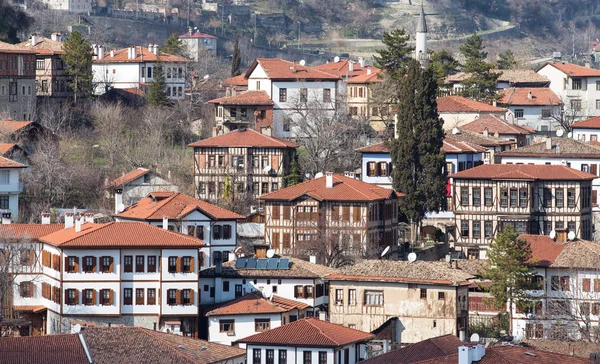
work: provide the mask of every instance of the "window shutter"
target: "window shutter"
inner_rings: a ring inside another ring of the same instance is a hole
[[[272,207],[272,219],[277,220],[281,219],[280,218],[280,209],[281,205],[279,204],[273,204]]]
[[[193,289],[190,289],[189,298],[190,296],[190,304],[193,305],[195,304],[194,297],[194,293],[195,293]]]
[[[2,249],[0,252],[0,262],[1,264],[5,264],[7,260],[8,251],[6,249]]]
[[[109,257],[109,261],[110,265],[109,268],[109,272],[114,272],[114,259],[113,257]]]
[[[75,305],[79,305],[79,290],[74,290],[74,303]]]
[[[179,305],[181,304],[182,300],[181,298],[182,294],[182,290],[175,290],[176,298],[176,304]]]
[[[30,265],[34,265],[35,261],[35,251],[32,249],[30,249],[29,254],[30,252],[29,257],[29,263]]]
[[[96,295],[97,291],[96,290],[92,290],[92,305],[96,305],[97,304],[97,300]]]
[[[307,286],[303,286],[302,289],[302,298],[307,298],[308,294],[307,293]]]
[[[388,176],[391,176],[391,173],[393,166],[392,162],[388,162]]]
[[[79,257],[74,257],[75,265],[75,271],[78,272],[79,272]]]
[[[204,265],[205,257],[205,256],[204,252],[200,252],[199,255],[199,261],[198,265],[199,263],[199,268]]]
[[[181,272],[182,270],[181,257],[177,257],[176,260],[176,272]]]
[[[296,298],[300,298],[300,294],[299,294],[301,287],[302,286],[295,286],[294,289],[294,297]]]
[[[97,257],[92,257],[92,268],[93,272],[96,272],[97,264],[96,265],[97,261]]]
[[[278,171],[279,167],[279,156],[277,155],[272,155],[272,161],[271,166],[273,170]]]
[[[34,287],[33,281],[31,281],[27,284],[29,285],[28,289],[29,287],[29,293],[28,297],[33,297]]]
[[[206,164],[206,156],[204,154],[200,154],[199,157],[199,168],[205,168]]]
[[[339,219],[339,206],[337,205],[332,205],[332,219]]]
[[[360,222],[361,218],[360,220],[361,210],[361,206],[359,205],[354,205],[353,208],[353,222]]]
[[[190,263],[190,272],[193,272],[191,273],[195,272],[194,269],[194,263],[195,259],[192,257],[191,256]]]
[[[113,290],[109,290],[109,302],[112,306],[114,303],[114,292]]]

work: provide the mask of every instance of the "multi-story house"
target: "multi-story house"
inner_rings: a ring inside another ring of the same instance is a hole
[[[73,92],[69,86],[70,78],[66,73],[66,66],[60,56],[64,54],[62,40],[62,35],[59,33],[53,33],[50,39],[44,37],[34,33],[28,41],[18,44],[22,49],[37,51],[36,60],[36,92],[38,97],[66,98],[72,96]]]
[[[20,194],[23,190],[22,175],[23,170],[28,166],[4,157],[0,157],[0,211],[3,217],[9,220],[18,221],[19,217],[19,198]]]
[[[385,132],[391,129],[394,122],[393,103],[391,98],[387,99],[383,99],[383,92],[378,95],[376,91],[378,86],[381,90],[383,80],[381,71],[372,72],[369,68],[366,74],[356,76],[345,81],[347,85],[346,88],[346,96],[348,111],[352,117],[368,119],[372,128],[378,132]]]
[[[375,74],[382,71],[376,67],[367,64],[364,58],[359,58],[357,62],[349,59],[345,59],[335,58],[332,63],[329,61],[323,64],[315,66],[312,68],[337,76],[341,79],[345,80],[349,80],[355,77],[370,74]]]
[[[449,263],[442,262],[375,260],[365,260],[343,270],[343,273],[328,275],[330,300],[329,311],[330,322],[368,332],[374,332],[392,319],[397,320],[395,328],[398,332],[392,334],[399,341],[391,344],[414,343],[444,334],[452,334],[457,336],[468,329],[468,285],[472,275],[451,267]]]
[[[546,76],[550,81],[549,88],[557,95],[564,105],[565,113],[565,117],[574,120],[580,120],[594,116],[600,115],[600,70],[593,69],[565,62],[549,62],[540,68],[537,72],[542,75]]]
[[[276,138],[266,135],[251,129],[239,128],[229,133],[198,141],[189,145],[194,148],[194,178],[197,198],[214,201],[224,198],[226,181],[234,193],[249,197],[276,191],[284,186],[284,177],[290,172],[291,162],[298,145],[290,141]]]
[[[523,234],[566,234],[573,231],[578,238],[590,239],[592,235],[592,182],[597,176],[560,165],[527,165],[492,164],[475,167],[452,175],[452,194],[454,198],[453,204],[457,234],[454,249],[470,259],[485,259],[488,246],[498,231],[502,231],[507,226],[511,226]]]
[[[584,120],[576,122],[570,125],[573,140],[574,139],[583,142],[591,142],[597,144],[600,140],[598,137],[600,136],[600,116],[594,117]]]
[[[44,333],[51,334],[69,332],[72,321],[82,321],[102,325],[115,324],[134,325],[163,331],[168,329],[186,336],[197,336],[199,291],[198,286],[199,251],[205,244],[199,239],[146,224],[125,222],[100,224],[83,222],[83,218],[74,218],[73,213],[66,213],[65,226],[49,225],[0,225],[3,232],[12,236],[16,241],[6,241],[2,248],[16,267],[27,266],[15,276],[13,291],[8,306],[21,307],[35,307],[34,314],[41,313]]]
[[[43,0],[42,3],[48,7],[48,9],[68,11],[74,13],[90,13],[92,10],[92,0]]]
[[[107,182],[105,186],[107,198],[114,198],[115,208],[115,213],[121,212],[120,204],[123,208],[133,204],[155,191],[165,191],[178,192],[178,187],[167,180],[156,172],[145,168],[137,168],[109,182]]]
[[[209,54],[216,58],[217,52],[217,37],[205,33],[195,32],[190,28],[188,32],[179,36],[180,41],[185,48],[190,58],[197,62],[202,60]]]
[[[478,133],[458,128],[458,129],[452,131],[452,137],[457,140],[486,148],[488,149],[483,155],[483,162],[487,164],[492,163],[498,163],[498,158],[496,157],[498,153],[516,148],[517,140],[504,139],[491,135],[488,131],[484,130],[482,134]]]
[[[341,175],[326,172],[325,176],[311,180],[274,192],[260,196],[260,200],[264,201],[265,217],[265,243],[277,252],[284,255],[298,255],[303,256],[320,255],[321,250],[333,246],[340,246],[344,254],[359,256],[377,256],[387,246],[396,245],[398,233],[397,228],[398,221],[397,194],[393,189],[380,187]]]
[[[517,123],[528,127],[540,132],[550,132],[562,129],[557,121],[560,117],[562,102],[558,96],[549,88],[515,88],[505,89],[499,102],[503,106],[509,109]]]
[[[483,115],[471,122],[461,126],[460,130],[469,131],[482,134],[492,135],[499,138],[516,142],[516,146],[520,147],[531,144],[535,130],[525,125],[522,126],[515,123],[510,123],[495,115],[490,114],[488,115]]]
[[[493,70],[493,72],[500,73],[497,82],[497,87],[499,91],[511,88],[538,88],[549,87],[550,81],[547,77],[532,70],[524,69],[515,69],[513,70]],[[468,73],[461,72],[447,76],[440,88],[441,94],[455,94],[461,91],[463,87],[462,82],[472,75]]]
[[[437,108],[440,118],[442,118],[444,122],[444,130],[449,131],[455,128],[459,128],[465,124],[469,123],[485,115],[491,114],[501,118],[504,118],[508,110],[503,108],[459,96],[445,96],[437,98]]]
[[[366,343],[375,336],[370,333],[312,318],[307,318],[238,340],[237,343],[246,345],[246,355],[249,361],[255,364],[263,364],[274,363],[276,357],[279,363],[354,364],[366,358]]]
[[[186,85],[186,63],[189,61],[181,57],[158,51],[158,45],[140,46],[134,46],[117,50],[113,49],[108,52],[101,45],[94,48],[94,61],[92,67],[94,75],[93,81],[96,86],[95,93],[100,96],[111,88],[124,89],[144,89],[145,85],[154,81],[155,69],[161,66],[165,81],[165,91],[168,99],[183,99]]]
[[[222,208],[177,192],[161,191],[156,191],[113,216],[117,222],[141,222],[161,227],[165,225],[169,230],[196,237],[206,244],[201,250],[201,258],[198,264],[201,269],[211,266],[217,259],[227,261],[230,253],[236,249],[237,245],[236,233],[237,221],[245,217]]]
[[[0,42],[0,113],[5,117],[9,117],[15,120],[30,120],[34,114],[36,105],[36,55],[37,51],[20,49],[20,47]]]
[[[274,103],[265,91],[251,91],[235,92],[228,88],[226,92],[226,96],[216,99],[211,100],[208,102],[215,105],[215,120],[217,124],[213,136],[219,135],[230,132],[239,128],[251,128],[268,135],[272,133],[273,117],[273,107]]]

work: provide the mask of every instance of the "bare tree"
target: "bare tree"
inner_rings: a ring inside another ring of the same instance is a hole
[[[552,112],[551,117],[552,121],[566,132],[570,132],[572,124],[585,118],[589,113],[591,106],[585,100],[577,99],[569,99],[564,96],[561,96],[559,105],[552,105]]]
[[[110,166],[118,166],[123,157],[122,152],[127,141],[125,133],[126,125],[125,121],[126,113],[126,109],[119,103],[107,103],[95,102],[91,110],[92,121],[97,135],[97,144],[105,154],[107,161]]]

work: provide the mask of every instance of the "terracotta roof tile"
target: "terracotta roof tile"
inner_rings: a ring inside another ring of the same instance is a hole
[[[14,121],[11,119],[2,119],[4,120],[0,120],[0,134],[7,135],[7,134],[11,134],[35,123],[28,121]]]
[[[385,144],[386,143],[377,143],[379,144],[375,144],[359,148],[356,150],[362,153],[389,153],[389,150]]]
[[[189,32],[179,36],[179,38],[192,39],[196,38],[197,39],[203,39],[207,38],[211,39],[215,39],[218,37],[209,34],[197,32],[190,34]]]
[[[523,341],[531,347],[537,350],[541,350],[567,355],[571,355],[571,349],[574,349],[574,356],[586,358],[590,358],[590,354],[598,352],[598,344],[594,342],[572,341],[564,341],[545,339],[527,339]]]
[[[600,116],[597,116],[571,124],[572,129],[576,128],[587,129],[600,129]]]
[[[227,96],[215,99],[208,101],[210,103],[226,105],[274,105],[274,103],[265,91],[244,91],[236,94],[232,96]]]
[[[322,71],[318,69],[300,65],[300,64],[281,59],[271,58],[257,58],[250,67],[246,74],[245,78],[249,78],[252,73],[259,63],[269,78],[273,80],[338,80],[339,76]]]
[[[394,194],[393,190],[377,186],[338,174],[333,174],[333,187],[329,188],[326,187],[326,176],[314,179],[289,187],[273,192],[259,196],[260,200],[281,200],[290,201],[302,196],[307,195],[319,200],[326,201],[375,201],[387,199]]]
[[[27,168],[27,166],[18,162],[15,161],[2,156],[0,156],[0,168]]]
[[[569,63],[555,62],[549,62],[541,68],[543,68],[549,65],[559,70],[570,77],[600,77],[600,70],[590,68]]]
[[[233,315],[251,315],[260,314],[283,313],[298,309],[302,310],[310,307],[309,305],[277,296],[273,296],[272,300],[266,299],[259,293],[251,293],[233,300],[221,303],[217,305],[212,309],[206,313],[206,316]]]
[[[163,217],[167,217],[171,220],[179,220],[186,216],[193,211],[198,210],[203,213],[214,219],[221,220],[226,220],[243,219],[243,216],[204,201],[199,200],[179,192],[161,191],[156,191],[149,194],[147,197],[140,200],[117,215],[119,218],[149,221],[162,221]]]
[[[484,103],[459,96],[445,96],[437,98],[437,108],[439,113],[457,113],[464,112],[471,113],[475,112],[484,113],[497,113],[506,112],[506,109]]]
[[[497,156],[504,157],[525,157],[562,158],[600,158],[600,147],[590,143],[586,143],[570,138],[551,138],[551,149],[547,149],[545,140],[537,143],[507,151],[497,154]]]
[[[19,337],[4,337],[0,339],[0,362],[5,363],[49,364],[61,363],[78,364],[89,364],[80,340],[76,334],[69,334],[67,335],[31,336]]]
[[[492,71],[500,74],[498,81],[501,82],[506,82],[510,84],[528,84],[545,85],[550,83],[549,79],[545,76],[538,73],[532,70],[523,69],[507,70],[496,70],[498,69]],[[455,83],[459,83],[470,77],[471,74],[462,72],[448,76],[444,80],[444,84]]]
[[[483,134],[486,128],[489,134],[510,135],[527,135],[534,134],[535,132],[516,124],[512,124],[502,119],[495,115],[487,114],[489,115],[483,115],[477,119],[460,127],[461,130],[466,130]]]
[[[248,86],[248,81],[244,74],[232,77],[223,80],[223,84],[226,86]]]
[[[371,73],[367,73],[355,76],[345,81],[348,84],[367,84],[383,82],[383,78],[379,77],[384,73],[381,71]]]
[[[484,147],[480,145],[467,141],[456,138],[451,134],[446,134],[444,138],[443,145],[441,150],[448,154],[463,153],[482,153],[488,150]]]
[[[132,59],[128,58],[128,48],[125,48],[114,50],[114,57],[111,57],[109,50],[106,50],[104,58],[100,60],[95,58],[94,63],[132,63],[151,62],[155,62],[184,63],[188,61],[181,57],[163,52],[161,52],[157,55],[150,51],[147,47],[139,46],[135,46],[136,52],[136,58]]]
[[[33,239],[39,239],[42,237],[50,234],[64,229],[64,224],[0,224],[0,236],[5,237],[16,237],[21,238],[23,237]]]
[[[264,344],[288,346],[330,347],[335,348],[353,343],[367,341],[375,335],[328,322],[319,320],[315,318],[305,318],[264,332],[247,337],[238,341],[239,343],[254,344]]]
[[[200,276],[203,277],[254,277],[277,278],[322,278],[330,274],[339,273],[339,270],[318,264],[311,263],[307,261],[290,257],[290,269],[241,269],[235,268],[235,261],[230,261],[223,264],[221,274],[216,274],[214,266],[201,271]]]
[[[432,359],[457,353],[460,346],[465,344],[454,335],[447,335],[436,337],[403,347],[375,357],[362,362],[364,364],[387,364],[391,363],[398,364],[409,364],[424,360]]]
[[[201,247],[205,245],[201,240],[196,238],[147,224],[135,222],[112,222],[103,224],[84,223],[81,228],[81,232],[76,232],[74,228],[65,229],[54,232],[40,238],[40,241],[56,246],[65,247]]]
[[[485,136],[482,134],[466,130],[459,129],[459,133],[451,135],[453,138],[458,140],[465,141],[470,143],[479,145],[485,147],[492,147],[510,145],[516,145],[516,141],[495,137],[491,135]]]
[[[365,65],[365,67],[361,67],[359,62],[354,62],[353,67],[353,71],[350,71],[350,60],[346,59],[343,59],[338,62],[330,62],[312,67],[321,71],[323,71],[337,76],[340,78],[345,78],[347,75],[350,79],[351,83],[353,83],[355,77],[363,76],[367,76],[367,70],[371,69],[372,75],[376,73],[381,72],[381,70],[371,65]]]
[[[122,176],[111,181],[104,188],[113,188],[120,187],[133,181],[141,177],[150,172],[150,170],[143,168],[137,168],[137,169],[129,172],[123,175]]]
[[[562,251],[566,244],[557,243],[547,235],[520,234],[519,239],[525,239],[529,244],[532,251],[532,259],[529,261],[539,267],[547,267],[551,266]]]
[[[557,268],[561,267],[571,269],[575,268],[590,269],[597,269],[600,265],[600,244],[595,242],[584,240],[575,240],[571,241],[567,241],[561,252],[550,267]]]
[[[561,181],[568,180],[591,180],[598,177],[597,176],[560,165],[512,165],[504,164],[485,164],[470,169],[458,172],[451,176],[455,179],[487,179],[500,180],[505,179],[528,180],[557,180]]]
[[[0,144],[0,154],[4,155],[5,154],[17,146],[16,144],[6,143],[2,143],[4,144]]]
[[[508,345],[504,346],[495,346],[486,348],[486,352],[484,356],[477,364],[529,364],[533,363],[542,364],[555,364],[559,363],[580,364],[592,364],[591,360],[587,359],[537,350],[532,348],[517,346]],[[421,364],[454,364],[458,363],[458,351],[454,354],[423,361],[415,362]]]
[[[291,141],[276,138],[268,136],[252,129],[238,129],[225,134],[195,142],[188,145],[191,147],[252,147],[275,148],[298,148],[297,144]]]
[[[34,50],[41,55],[45,55],[64,54],[63,47],[63,43],[44,37],[38,35],[37,39],[37,43],[34,45],[32,45],[32,38],[26,41],[15,45],[21,49]]]
[[[549,88],[522,88],[513,88],[505,89],[501,96],[500,103],[508,105],[515,105],[534,106],[543,105],[558,106],[562,104],[562,102],[558,96]],[[531,93],[531,98],[529,97],[529,93]]]

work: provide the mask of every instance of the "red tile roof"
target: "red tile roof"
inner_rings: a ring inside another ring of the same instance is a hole
[[[356,150],[362,153],[389,153],[389,150],[385,144],[386,143],[377,143],[379,144],[375,144],[359,148]]]
[[[125,174],[120,177],[109,182],[104,188],[113,188],[120,187],[133,181],[141,177],[150,172],[150,170],[143,168],[139,168],[129,172]]]
[[[566,180],[591,180],[598,177],[597,176],[560,165],[531,165],[485,164],[466,170],[458,172],[451,176],[455,179],[486,179],[501,180],[505,179],[516,180],[557,180],[561,181]]]
[[[180,63],[184,63],[188,60],[178,56],[159,51],[157,56],[146,47],[140,46],[135,46],[136,52],[136,58],[132,59],[128,59],[128,52],[129,48],[125,48],[114,50],[114,57],[111,57],[109,50],[106,50],[104,58],[100,60],[95,58],[94,63],[131,63],[154,62],[161,61],[159,62]]]
[[[32,38],[26,41],[18,44],[16,46],[22,48],[20,49],[34,50],[41,55],[57,55],[64,54],[63,47],[63,43],[44,37],[38,35],[37,39],[37,43],[34,45],[32,45]]]
[[[460,127],[461,129],[483,134],[486,128],[489,134],[510,135],[528,135],[536,133],[530,129],[516,124],[512,124],[502,119],[495,115],[487,114],[489,115],[483,115],[477,119]]]
[[[600,129],[600,116],[596,116],[588,119],[573,123],[571,126],[572,129],[576,128],[587,129]]]
[[[361,75],[355,76],[345,81],[348,84],[369,84],[374,83],[383,82],[383,78],[379,77],[380,73],[382,76],[382,71],[378,71],[369,74],[367,73]]]
[[[532,106],[543,105],[558,106],[562,104],[562,102],[558,96],[549,88],[522,88],[513,88],[505,89],[499,102],[503,104],[512,105],[519,105]],[[529,97],[529,93],[531,93],[531,98]]]
[[[55,232],[64,229],[64,224],[0,224],[0,236],[4,237],[8,237],[37,239]]]
[[[15,144],[7,143],[3,143],[5,144],[0,144],[0,154],[4,155],[5,154],[11,150],[13,148],[18,146]]]
[[[359,62],[354,62],[353,67],[353,71],[350,71],[350,60],[346,59],[343,59],[338,62],[330,62],[312,67],[321,71],[338,76],[340,78],[345,78],[347,75],[350,79],[349,82],[354,83],[354,77],[367,76],[367,70],[371,70],[372,74],[378,73],[382,71],[380,69],[371,65],[365,65],[365,67],[361,67]]]
[[[5,363],[49,364],[61,363],[78,364],[87,364],[89,363],[80,340],[76,334],[69,334],[65,335],[32,336],[18,337],[4,337],[0,339],[0,362]]]
[[[208,101],[210,103],[226,105],[274,105],[274,103],[271,99],[266,92],[261,90],[262,91],[248,91],[237,93],[232,96],[227,96],[215,99]]]
[[[600,70],[590,68],[569,63],[555,62],[550,62],[545,65],[541,68],[543,68],[547,66],[551,66],[559,70],[565,74],[570,77],[600,77]]]
[[[362,362],[362,364],[387,364],[391,363],[398,364],[408,364],[420,361],[432,359],[457,353],[460,346],[465,344],[454,335],[449,334],[425,340],[375,357]]]
[[[525,239],[529,244],[532,251],[532,259],[529,261],[539,267],[547,267],[551,266],[562,251],[566,244],[557,243],[547,235],[520,234],[519,239]]]
[[[197,210],[207,215],[213,219],[224,220],[242,219],[245,217],[207,202],[196,199],[182,193],[166,191],[157,191],[151,193],[145,198],[140,200],[116,216],[125,219],[131,219],[149,221],[162,221],[163,217],[167,217],[171,220],[179,220],[186,216],[190,213]]]
[[[366,341],[374,337],[373,334],[368,333],[313,318],[305,318],[273,329],[238,340],[239,343],[254,344],[261,344],[283,346],[328,347],[335,348],[354,343]]]
[[[574,240],[561,243],[556,242],[548,236],[523,234],[519,237],[527,240],[530,244],[532,251],[532,258],[531,262],[536,266],[544,267],[563,268],[576,269],[574,268],[590,269],[597,268],[600,264],[600,244],[598,243],[585,240]]]
[[[297,144],[291,141],[276,138],[268,136],[252,129],[238,129],[225,134],[195,142],[188,145],[191,147],[240,147],[273,148],[298,148]]]
[[[459,113],[463,112],[470,113],[497,113],[506,112],[506,109],[484,103],[459,96],[446,96],[437,98],[437,108],[439,113]]]
[[[4,135],[9,134],[11,134],[35,123],[28,121],[14,121],[11,119],[2,119],[4,120],[0,120],[0,134]]]
[[[179,38],[193,39],[194,38],[200,39],[209,38],[215,39],[218,37],[209,34],[197,32],[190,34],[189,32],[179,36]]]
[[[76,233],[75,228],[65,229],[51,233],[38,239],[48,244],[61,247],[166,247],[202,247],[206,244],[199,239],[147,224],[135,222],[112,222],[103,224],[86,223],[82,224],[81,231]]]
[[[223,80],[223,84],[227,86],[248,86],[248,81],[245,77],[245,74],[244,74],[232,77]]]
[[[297,63],[288,61],[282,59],[268,58],[257,58],[250,67],[245,76],[248,79],[259,63],[269,78],[273,80],[330,80],[334,81],[339,79],[339,76],[335,75],[313,68],[301,65]]]
[[[454,137],[450,134],[446,134],[443,141],[443,145],[441,150],[448,154],[473,153],[482,153],[488,150],[488,149],[477,144],[465,141],[459,139]]]
[[[277,296],[273,296],[272,300],[266,299],[259,293],[252,293],[217,305],[217,306],[205,314],[207,316],[230,315],[245,315],[268,314],[272,314],[288,312],[296,309],[301,310],[311,307],[309,305]]]
[[[581,158],[600,159],[600,144],[586,143],[570,138],[561,138],[553,137],[550,138],[551,148],[547,148],[547,139],[537,143],[507,151],[497,154],[497,156],[504,157],[522,157],[529,158],[533,157],[552,158]]]
[[[2,156],[0,156],[0,168],[27,168],[27,166],[18,162],[15,161]]]
[[[396,196],[393,190],[381,187],[338,174],[333,174],[333,187],[329,188],[326,187],[326,176],[310,180],[302,183],[260,196],[259,199],[264,200],[280,200],[291,201],[299,197],[306,195],[310,196],[318,200],[327,201],[375,201],[388,199],[392,196]]]

